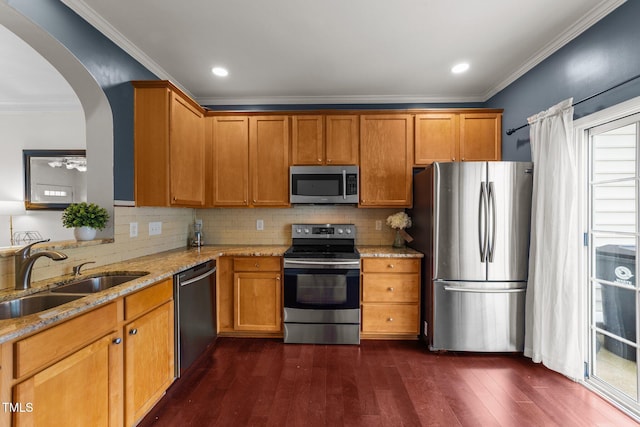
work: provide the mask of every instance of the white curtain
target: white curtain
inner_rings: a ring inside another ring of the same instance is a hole
[[[534,166],[531,237],[528,288],[526,298],[525,354],[534,361],[574,379],[582,379],[582,358],[580,348],[580,309],[578,273],[579,237],[577,230],[578,215],[576,150],[572,142],[573,120],[572,99],[568,99],[547,110],[529,118],[531,147]]]

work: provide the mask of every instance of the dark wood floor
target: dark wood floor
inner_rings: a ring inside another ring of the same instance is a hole
[[[258,339],[219,338],[214,348],[196,363],[187,375],[175,383],[154,410],[142,421],[141,426],[399,426],[614,426],[639,425],[630,418],[584,387],[521,356],[447,353],[429,353],[419,341],[363,341],[360,346],[284,345],[280,340]]]

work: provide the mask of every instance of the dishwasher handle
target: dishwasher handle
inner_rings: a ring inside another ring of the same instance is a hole
[[[194,283],[210,276],[216,272],[217,267],[215,267],[210,270],[206,272],[201,275],[195,277],[184,281],[180,281],[180,286],[186,286]]]

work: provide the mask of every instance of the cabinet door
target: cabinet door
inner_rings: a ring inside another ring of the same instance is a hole
[[[411,207],[411,200],[413,133],[413,117],[408,114],[390,114],[388,115],[367,115],[361,116],[360,165],[360,205],[364,207]]]
[[[211,122],[212,130],[212,169],[208,173],[213,174],[212,198],[214,206],[248,206],[249,200],[248,194],[249,190],[249,117],[213,117]]]
[[[134,425],[162,396],[173,380],[174,376],[174,308],[172,300],[160,306],[152,311],[129,323],[125,327],[125,425]]]
[[[203,114],[177,94],[172,92],[171,104],[169,149],[170,153],[170,204],[174,206],[204,206],[204,184],[205,180],[204,171],[204,121]]]
[[[460,156],[462,161],[488,161],[501,159],[501,113],[470,113],[470,114],[460,114]]]
[[[323,163],[324,155],[323,116],[316,115],[312,116],[292,116],[292,164],[297,165],[315,165]]]
[[[170,179],[169,166],[169,108],[171,96],[171,91],[165,87],[159,88],[136,88],[134,92],[134,168],[135,198],[136,206],[169,206],[169,183]]]
[[[14,388],[13,402],[20,403],[22,411],[14,413],[14,426],[113,426],[122,425],[121,396],[122,382],[117,378],[121,376],[122,345],[112,342],[117,338],[115,334],[106,336],[76,352],[18,384]]]
[[[279,273],[269,272],[240,272],[234,274],[234,329],[240,331],[264,331],[277,332],[281,331],[281,282]]]
[[[359,134],[358,129],[358,115],[327,115],[325,118],[326,135],[325,146],[325,159],[327,164],[338,165],[358,165]]]
[[[427,165],[434,162],[455,161],[459,155],[457,155],[459,135],[458,115],[445,113],[429,113],[416,115],[415,122],[415,138],[414,161],[415,165]]]
[[[258,116],[249,118],[249,132],[250,150],[249,154],[251,177],[251,202],[253,206],[263,206],[284,207],[289,206],[289,135],[288,116]]]

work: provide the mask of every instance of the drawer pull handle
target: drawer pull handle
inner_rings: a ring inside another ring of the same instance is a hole
[[[393,287],[389,287],[388,290],[389,292],[393,292],[394,290],[394,288]]]
[[[389,322],[393,322],[393,317],[392,319],[391,317],[386,320]]]
[[[117,345],[121,344],[122,340],[119,336],[118,338],[113,339],[112,342],[113,344]]]
[[[139,332],[138,331],[135,327],[133,330],[132,328],[129,332],[130,335],[135,335]]]

